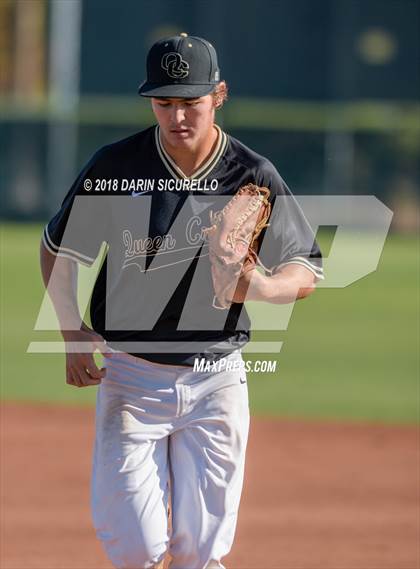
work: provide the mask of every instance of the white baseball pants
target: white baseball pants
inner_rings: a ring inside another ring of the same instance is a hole
[[[212,372],[194,372],[192,368],[154,364],[127,354],[113,354],[106,362],[107,373],[98,389],[96,420],[96,433],[92,482],[92,510],[95,529],[113,565],[119,569],[146,569],[163,559],[168,548],[172,559],[170,569],[187,569],[224,568],[220,561],[230,550],[233,542],[243,481],[245,455],[249,425],[248,391],[243,370]],[[225,358],[229,366],[243,361],[240,352],[236,351]],[[169,532],[167,512],[170,485],[173,530]]]

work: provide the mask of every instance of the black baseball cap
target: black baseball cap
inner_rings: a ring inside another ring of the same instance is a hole
[[[138,93],[146,97],[163,97],[196,98],[209,94],[220,81],[220,72],[218,65],[216,52],[211,43],[199,37],[189,36],[184,32],[179,35],[162,39],[156,42],[149,51],[147,58],[147,79],[139,86]]]

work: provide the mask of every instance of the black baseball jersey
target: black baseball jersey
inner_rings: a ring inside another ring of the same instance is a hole
[[[271,269],[290,263],[305,265],[319,279],[323,278],[321,253],[312,230],[293,196],[272,164],[218,127],[218,141],[212,154],[192,177],[186,177],[165,150],[161,142],[159,126],[153,126],[132,136],[101,148],[83,169],[66,196],[58,212],[45,227],[43,241],[50,252],[90,266],[98,256],[102,245],[106,243],[106,255],[96,280],[90,303],[90,314],[93,329],[103,336],[111,347],[157,363],[177,365],[193,365],[195,356],[214,360],[246,344],[250,337],[250,321],[243,303],[233,303],[229,310],[220,310],[213,303],[214,294],[207,245],[203,228],[209,225],[209,212],[221,209],[243,184],[252,183],[270,188],[272,207],[269,227],[262,232],[259,256],[264,266]]]

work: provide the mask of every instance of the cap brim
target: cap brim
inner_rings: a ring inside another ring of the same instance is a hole
[[[145,82],[139,86],[138,94],[145,97],[165,97],[188,98],[195,98],[204,96],[212,92],[216,85],[214,84],[204,84],[195,85],[175,84],[161,85]]]

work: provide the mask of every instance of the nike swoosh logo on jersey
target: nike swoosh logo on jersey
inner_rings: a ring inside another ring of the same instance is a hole
[[[153,190],[144,190],[146,191],[138,192],[133,191],[131,195],[133,197],[137,197],[144,194],[150,193]]]
[[[247,383],[246,382],[246,379],[241,377],[240,379],[240,383],[243,384]]]

